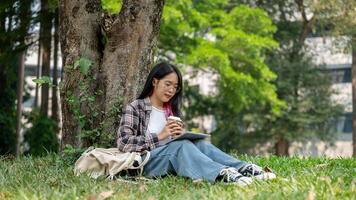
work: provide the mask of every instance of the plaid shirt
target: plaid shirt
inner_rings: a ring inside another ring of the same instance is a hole
[[[118,149],[123,152],[141,152],[145,150],[150,150],[155,149],[159,142],[157,134],[153,133],[146,133],[149,120],[152,109],[152,106],[149,98],[148,97],[144,99],[138,99],[127,105],[123,112],[122,117],[120,122],[120,126],[117,132],[117,141]]]

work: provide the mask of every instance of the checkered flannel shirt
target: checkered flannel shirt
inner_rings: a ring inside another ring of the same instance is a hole
[[[117,145],[119,150],[123,152],[141,152],[145,150],[151,150],[158,146],[159,141],[156,133],[146,133],[147,128],[149,121],[150,114],[152,110],[152,105],[148,97],[144,99],[138,99],[127,105],[123,111],[122,117],[121,119],[119,128],[117,132]]]

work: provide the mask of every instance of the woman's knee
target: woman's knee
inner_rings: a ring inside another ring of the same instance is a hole
[[[194,143],[196,146],[205,147],[203,146],[208,146],[212,145],[212,144],[202,139],[194,141]]]
[[[194,144],[189,140],[176,140],[178,141],[174,141],[170,143],[171,145],[176,146],[189,146]]]
[[[179,149],[188,149],[195,148],[195,146],[191,141],[187,140],[180,140],[172,142],[169,145],[170,148],[173,148],[178,150]]]

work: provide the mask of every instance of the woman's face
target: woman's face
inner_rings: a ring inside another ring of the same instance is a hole
[[[178,81],[178,77],[176,73],[174,72],[172,72],[161,79],[159,80],[154,78],[153,82],[152,83],[154,88],[152,96],[153,95],[159,100],[164,103],[169,101],[176,93],[179,89]]]

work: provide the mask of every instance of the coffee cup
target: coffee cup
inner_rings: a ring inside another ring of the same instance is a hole
[[[168,120],[172,120],[178,122],[182,122],[182,120],[178,117],[174,116],[170,116],[169,115]]]

